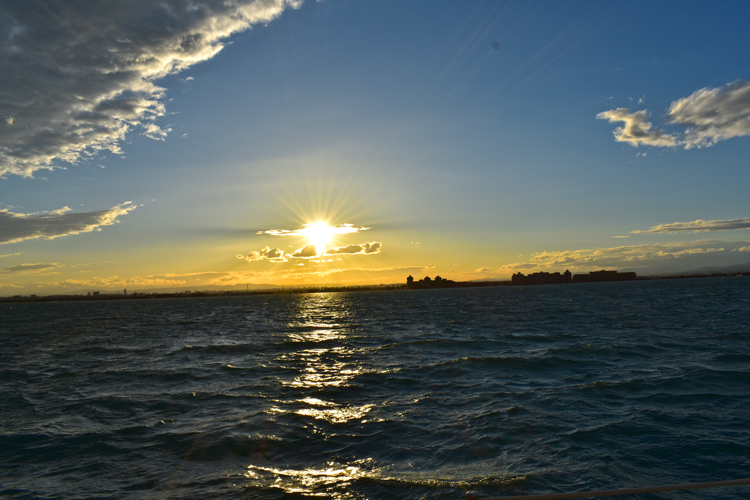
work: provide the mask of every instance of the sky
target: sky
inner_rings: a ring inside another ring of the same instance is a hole
[[[0,3],[0,295],[223,287],[389,284],[436,274],[452,280],[507,279],[515,272],[621,270],[646,275],[750,264],[750,2],[665,2],[366,0],[185,0],[109,2],[39,0]]]

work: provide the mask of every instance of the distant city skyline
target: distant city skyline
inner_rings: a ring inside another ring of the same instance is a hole
[[[633,2],[618,4],[572,1],[446,2],[200,0],[160,4],[144,0],[116,3],[38,1],[0,4],[0,295],[217,287],[402,284],[406,276],[439,276],[447,280],[509,280],[514,273],[615,270],[646,275],[750,264],[750,35],[746,27],[750,4],[739,2]]]

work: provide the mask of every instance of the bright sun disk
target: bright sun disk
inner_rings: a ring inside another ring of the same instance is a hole
[[[318,250],[330,244],[335,233],[336,229],[330,226],[327,222],[321,221],[305,224],[304,228],[301,232],[306,236],[311,244],[315,245]]]

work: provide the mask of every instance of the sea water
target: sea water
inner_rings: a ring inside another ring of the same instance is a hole
[[[645,486],[750,477],[750,277],[721,278],[471,289],[261,295],[182,299],[0,304],[0,495],[15,498],[201,498],[462,499],[469,488],[489,496]],[[637,498],[750,498],[750,486],[642,496]]]

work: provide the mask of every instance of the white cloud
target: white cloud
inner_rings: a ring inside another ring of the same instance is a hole
[[[624,126],[616,128],[613,133],[617,142],[626,142],[634,146],[645,145],[668,147],[677,145],[678,141],[675,137],[660,130],[652,130],[652,125],[648,120],[648,114],[645,110],[632,113],[626,108],[616,108],[618,109],[602,112],[597,115],[597,119],[606,119],[612,122],[624,122]]]
[[[120,143],[134,128],[152,139],[163,139],[171,129],[157,125],[156,120],[166,113],[163,101],[165,90],[153,82],[211,58],[223,48],[222,40],[254,25],[270,22],[288,7],[298,8],[302,0],[174,0],[167,2],[132,0],[125,2],[92,2],[85,0],[67,0],[63,3],[3,2],[0,6],[0,33],[5,33],[0,54],[0,114],[6,121],[0,128],[0,176],[10,174],[30,176],[39,169],[50,169],[62,162],[75,162],[105,150],[120,154]]]
[[[698,90],[688,97],[676,101],[671,104],[669,111],[670,122],[688,127],[685,133],[684,148],[703,147],[711,146],[722,140],[750,135],[750,80],[733,82],[721,88],[706,88]]]
[[[681,137],[658,130],[651,130],[652,125],[648,120],[648,114],[645,110],[632,113],[625,107],[599,113],[597,118],[626,124],[614,131],[616,141],[629,143],[634,146],[647,145],[665,147],[682,146],[686,149],[712,146],[720,141],[736,137],[750,136],[750,80],[740,80],[718,88],[705,88],[695,91],[692,95],[672,102],[667,114],[669,124],[687,127]]]
[[[658,225],[646,230],[633,231],[633,233],[665,233],[696,232],[721,231],[750,229],[750,218],[742,218],[744,219],[722,220],[713,220],[705,221],[700,219],[692,222],[677,222]]]
[[[130,201],[105,210],[83,213],[67,213],[72,210],[68,207],[46,212],[28,214],[14,213],[6,209],[0,209],[0,244],[16,243],[24,240],[40,238],[51,239],[64,236],[100,230],[104,226],[112,225],[119,222],[117,218],[137,208]]]
[[[371,229],[368,227],[358,227],[351,224],[341,224],[337,226],[329,226],[318,223],[306,223],[302,228],[294,230],[278,229],[274,229],[263,231],[259,231],[255,234],[267,234],[275,236],[308,236],[313,232],[322,230],[327,232],[331,235],[338,234],[349,234]]]
[[[382,242],[368,242],[361,244],[354,244],[341,247],[332,248],[328,248],[324,251],[326,255],[349,254],[361,254],[366,255],[379,253],[382,247]]]

